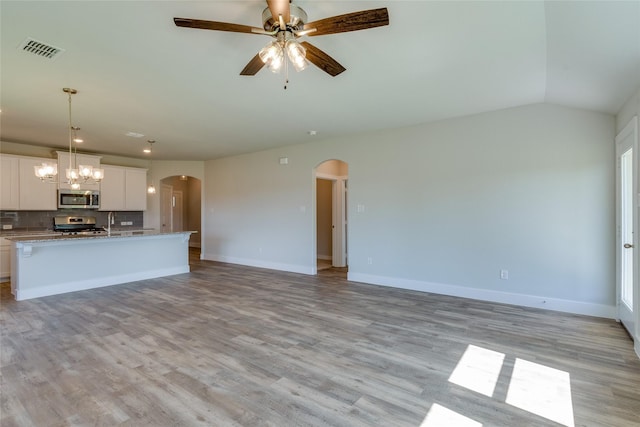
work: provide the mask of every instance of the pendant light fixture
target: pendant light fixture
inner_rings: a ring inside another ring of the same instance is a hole
[[[56,163],[48,163],[44,162],[40,165],[34,166],[35,176],[39,178],[41,181],[54,183],[58,172]]]
[[[146,154],[150,154],[148,155],[150,156],[149,163],[151,167],[151,160],[152,146],[155,142],[155,140],[148,140],[148,147],[147,147],[142,151]],[[151,184],[148,185],[147,192],[149,194],[156,194],[156,189],[152,182]]]
[[[77,132],[80,128],[72,125],[72,95],[77,93],[77,90],[72,88],[63,88],[63,92],[68,93],[69,128],[69,166],[66,170],[67,183],[75,190],[80,189],[82,183],[93,181],[98,184],[104,177],[104,170],[101,168],[95,168],[90,165],[77,165],[77,148],[74,152],[74,144],[83,141],[77,136]]]

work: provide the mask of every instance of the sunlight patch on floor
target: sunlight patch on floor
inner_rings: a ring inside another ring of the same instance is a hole
[[[508,385],[505,403],[527,412],[547,419],[568,427],[574,427],[574,419],[569,372],[521,359],[516,357],[512,372],[502,372],[506,355],[503,353],[472,345],[468,345],[448,379],[449,382],[492,399],[502,400],[503,393],[493,396],[501,374]],[[422,422],[421,427],[445,426],[477,426],[482,424],[461,414],[434,403]]]
[[[492,397],[499,377],[505,356],[505,354],[472,345],[469,345],[449,378],[449,382],[461,386],[489,397]]]
[[[482,424],[447,408],[436,403],[434,403],[431,407],[420,426],[421,427],[482,427]]]
[[[574,427],[574,422],[570,381],[570,376],[567,372],[517,358],[513,370],[506,399],[506,403],[569,427]]]

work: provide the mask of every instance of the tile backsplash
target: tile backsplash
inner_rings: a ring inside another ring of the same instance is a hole
[[[107,226],[108,211],[101,211],[78,209],[61,209],[54,211],[0,211],[0,225],[10,225],[12,229],[35,230],[52,229],[53,225],[53,218],[56,216],[96,216],[96,226]],[[143,228],[143,211],[119,211],[115,213],[115,224],[111,227],[120,228],[134,228],[138,229]],[[131,222],[131,225],[121,225],[122,222]]]

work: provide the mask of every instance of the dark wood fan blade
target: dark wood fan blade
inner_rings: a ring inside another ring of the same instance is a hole
[[[251,60],[244,68],[239,75],[243,75],[252,76],[254,75],[261,70],[264,65],[265,65],[263,61],[260,59],[259,54],[255,54],[257,55],[253,58]]]
[[[334,77],[346,70],[345,68],[331,57],[321,50],[307,42],[305,41],[300,43],[306,50],[306,59],[327,73]]]
[[[387,8],[380,8],[345,14],[323,19],[305,24],[303,30],[314,28],[317,30],[308,34],[308,37],[354,31],[389,25],[389,18]]]
[[[176,26],[183,27],[202,29],[221,31],[245,33],[249,33],[253,34],[254,27],[244,25],[221,22],[202,20],[183,18],[174,18],[174,22]],[[254,28],[259,31],[263,31],[262,29]]]
[[[279,14],[283,17],[285,24],[290,22],[290,0],[267,0],[267,3],[272,15],[274,22],[278,22]]]

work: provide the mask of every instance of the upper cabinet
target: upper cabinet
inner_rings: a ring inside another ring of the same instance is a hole
[[[86,165],[98,168],[101,167],[100,162],[101,156],[97,156],[84,154],[70,154],[69,152],[61,151],[57,151],[58,161],[58,187],[61,189],[71,189],[71,185],[67,183],[66,171],[69,167],[71,158],[71,164],[77,167],[81,165]],[[85,182],[80,181],[82,190],[100,190],[100,183],[97,183],[92,180]]]
[[[58,151],[58,179],[53,182],[44,182],[34,175],[34,167],[46,163],[50,163],[56,159],[33,157],[29,157],[5,154],[0,154],[0,210],[42,210],[53,211],[57,210],[57,189],[70,189],[70,185],[66,181],[65,171],[69,166],[69,152]],[[100,165],[100,156],[77,154],[75,165],[89,165],[93,167],[100,167],[104,169],[104,178],[99,184],[92,181],[81,182],[81,190],[100,190],[100,210],[107,211],[142,211],[147,209],[147,169],[106,165]]]
[[[101,165],[104,170],[105,176],[101,183],[100,195],[101,199],[100,204],[100,210],[105,211],[141,211],[146,210],[147,193],[146,190],[146,169],[105,165]]]
[[[51,159],[44,159],[25,157],[20,159],[19,168],[20,173],[19,180],[20,185],[19,196],[19,200],[20,210],[57,210],[57,190],[55,182],[44,182],[34,175],[34,167],[40,165],[44,162],[51,162]]]
[[[51,163],[52,159],[44,158],[3,155],[0,158],[1,164],[0,205],[0,209],[5,210],[57,210],[56,198],[57,191],[56,182],[44,182],[35,176],[34,167],[45,162]]]
[[[15,210],[19,209],[19,158],[14,156],[4,155],[0,155],[0,210]]]
[[[126,168],[125,173],[125,206],[126,210],[135,211],[142,211],[147,209],[147,169],[131,168]]]

